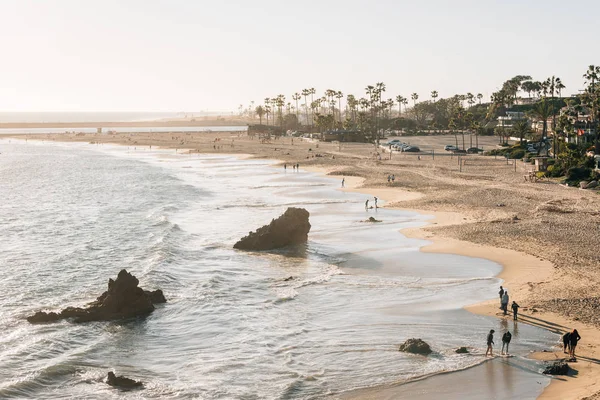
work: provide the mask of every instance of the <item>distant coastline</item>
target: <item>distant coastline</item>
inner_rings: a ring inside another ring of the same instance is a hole
[[[247,123],[240,121],[224,119],[204,119],[200,120],[179,120],[175,121],[171,120],[137,121],[121,122],[109,122],[103,121],[93,122],[18,122],[0,123],[0,129],[32,129],[55,128],[63,128],[67,129],[80,128],[105,128],[128,127],[145,127],[149,128],[156,127],[195,127],[218,126],[245,126]]]

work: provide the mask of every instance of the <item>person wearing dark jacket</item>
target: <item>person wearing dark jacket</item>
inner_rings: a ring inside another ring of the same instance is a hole
[[[518,309],[520,306],[514,301],[513,301],[511,306],[513,311],[513,320],[517,320],[518,313]]]
[[[510,332],[508,331],[504,333],[504,334],[502,337],[502,350],[501,354],[504,355],[504,354],[508,355],[508,350],[510,342],[512,338],[512,336]],[[505,353],[504,349],[506,345],[506,351]]]
[[[570,334],[569,340],[570,346],[570,356],[575,359],[575,350],[578,343],[578,342],[581,338],[576,329],[574,329]]]
[[[502,286],[500,286],[499,296],[501,304],[502,304],[502,298],[504,294],[504,290]],[[502,308],[501,306],[500,308]]]

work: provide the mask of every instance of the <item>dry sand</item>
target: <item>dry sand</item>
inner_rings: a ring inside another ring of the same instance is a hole
[[[405,140],[435,154],[422,154],[420,160],[416,154],[382,153],[380,161],[373,145],[324,143],[286,138],[262,142],[239,133],[213,133],[161,134],[157,133],[102,135],[27,135],[28,139],[123,144],[140,150],[150,145],[204,153],[251,154],[255,157],[281,160],[287,163],[299,163],[301,168],[316,168],[340,180],[345,177],[346,190],[360,190],[385,200],[386,206],[412,210],[436,216],[425,228],[406,230],[405,235],[433,240],[433,244],[422,250],[486,258],[502,264],[504,268],[500,276],[511,293],[511,297],[521,305],[521,320],[560,333],[577,328],[583,338],[578,347],[578,362],[570,364],[577,372],[574,376],[556,378],[540,398],[565,399],[600,398],[600,362],[596,354],[600,341],[600,297],[596,294],[600,288],[600,265],[597,246],[600,241],[600,199],[597,192],[565,187],[553,181],[534,183],[523,180],[528,168],[522,163],[475,155],[466,156],[459,159],[444,152],[443,145],[454,143],[454,136],[412,137]],[[498,314],[496,293],[492,293],[488,302],[469,307],[469,311],[494,316]],[[478,146],[488,149],[495,145],[497,138],[481,137]],[[537,353],[534,357],[563,358],[560,353]],[[395,174],[396,180],[393,186],[387,183],[388,174]]]

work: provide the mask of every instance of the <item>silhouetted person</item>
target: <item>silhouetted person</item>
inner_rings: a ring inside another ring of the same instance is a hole
[[[284,170],[288,169],[287,168],[287,164],[284,164]]]
[[[500,286],[499,296],[500,300],[500,304],[502,304],[502,298],[504,294],[504,290],[502,286]]]
[[[343,178],[341,182],[341,187],[344,188],[345,184],[345,178]]]
[[[502,353],[500,354],[507,354],[508,355],[510,340],[511,342],[512,337],[511,333],[508,331],[504,333],[504,334],[502,337]],[[504,349],[506,346],[506,353],[505,353]]]
[[[563,352],[566,354],[570,354],[570,332],[566,332],[562,337],[563,343]]]
[[[377,197],[374,197],[375,209],[379,208],[378,207],[378,203],[377,205],[378,199]]]
[[[578,342],[581,338],[577,330],[575,329],[574,328],[570,335],[569,339],[570,347],[570,354],[572,358],[575,358],[575,352]]]
[[[367,199],[365,203],[365,210],[368,210],[369,204],[369,200]]]
[[[513,320],[517,320],[518,313],[518,309],[520,306],[514,301],[513,301],[511,306],[513,313]]]
[[[493,339],[493,335],[495,331],[492,329],[487,336],[487,344],[486,357],[489,353],[490,356],[493,356],[493,346],[494,342]]]

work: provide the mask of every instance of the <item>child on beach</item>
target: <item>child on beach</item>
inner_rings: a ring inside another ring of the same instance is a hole
[[[494,343],[493,339],[493,335],[495,331],[492,329],[487,336],[487,344],[486,357],[489,353],[490,356],[493,356],[493,347],[492,347]]]

